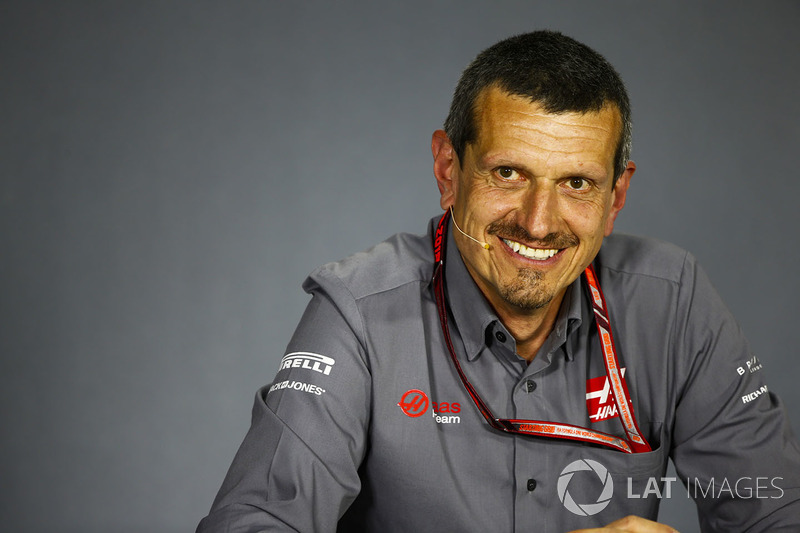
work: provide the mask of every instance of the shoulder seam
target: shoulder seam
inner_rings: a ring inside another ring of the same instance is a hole
[[[679,276],[677,279],[672,279],[667,277],[649,273],[627,270],[606,265],[601,265],[602,269],[633,276],[645,277],[655,279],[666,281],[675,284],[680,285],[688,258],[689,258],[690,254],[687,250],[681,250],[683,256],[681,262]]]
[[[345,290],[352,300],[358,317],[359,325],[358,323],[360,341],[366,355],[367,351],[365,340],[367,340],[365,324],[359,307],[357,304],[358,300],[352,292],[346,283],[338,276],[333,273],[326,265],[317,270],[321,273],[324,272],[324,276],[329,279],[335,280],[336,283]]]
[[[406,282],[400,283],[388,288],[375,291],[369,293],[359,297],[354,297],[354,301],[360,301],[366,298],[382,294],[393,291],[411,284],[417,284],[424,285],[430,282],[420,279],[415,279]]]
[[[413,278],[406,281],[398,282],[390,286],[369,292],[365,294],[357,296],[351,291],[347,283],[339,276],[327,265],[321,266],[318,271],[324,271],[327,278],[332,278],[336,280],[338,284],[345,288],[354,301],[359,301],[365,298],[376,295],[392,291],[410,284],[418,283],[421,284],[426,284],[430,282],[430,280],[422,276]]]

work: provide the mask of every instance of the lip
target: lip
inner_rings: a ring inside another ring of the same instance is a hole
[[[560,261],[564,253],[567,248],[560,249],[556,254],[549,258],[544,260],[539,260],[526,257],[517,253],[505,243],[502,237],[497,235],[498,247],[513,260],[524,263],[528,266],[542,268],[546,268],[554,265]]]

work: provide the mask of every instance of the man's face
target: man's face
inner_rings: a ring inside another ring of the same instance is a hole
[[[566,289],[592,261],[600,248],[603,237],[611,233],[615,217],[624,204],[626,191],[635,166],[631,163],[612,189],[614,160],[621,124],[618,111],[612,105],[596,113],[549,114],[527,98],[512,96],[496,88],[486,89],[478,100],[476,115],[479,139],[467,146],[461,166],[444,132],[435,132],[433,142],[434,168],[442,195],[441,204],[444,209],[453,208],[456,222],[468,234],[491,245],[489,251],[454,231],[456,243],[470,273],[493,306],[517,314],[545,308],[552,302],[559,304]]]

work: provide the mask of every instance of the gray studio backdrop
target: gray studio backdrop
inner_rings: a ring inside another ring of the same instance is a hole
[[[634,111],[636,176],[617,229],[670,240],[695,252],[740,322],[766,369],[771,389],[783,397],[795,430],[800,427],[798,296],[798,197],[800,3],[794,2],[593,2],[362,2],[5,2],[0,2],[0,447],[1,529],[18,532],[190,531],[205,513],[246,430],[254,391],[270,380],[307,299],[299,284],[315,266],[359,251],[398,231],[422,232],[439,207],[429,151],[430,133],[441,125],[457,75],[476,52],[504,36],[537,28],[557,28],[595,47],[616,65],[629,85]],[[663,504],[662,518],[685,531],[697,531],[691,503],[678,491]]]

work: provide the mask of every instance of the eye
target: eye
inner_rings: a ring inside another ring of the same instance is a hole
[[[506,166],[500,166],[495,171],[496,175],[501,178],[507,180],[512,180],[518,178],[518,173],[513,168]]]
[[[572,177],[567,180],[567,184],[570,189],[577,191],[587,190],[591,186],[589,180],[579,177]]]

